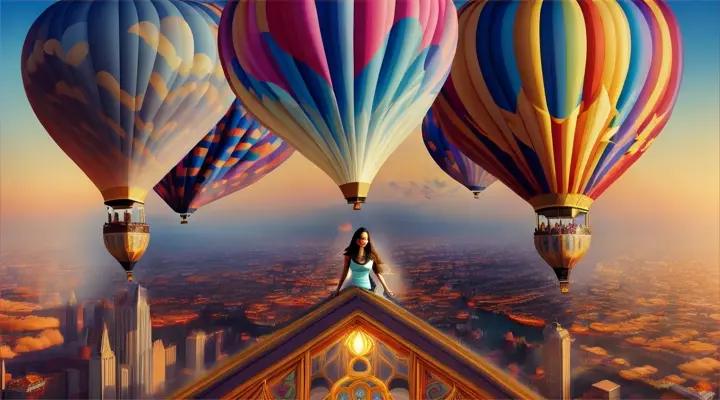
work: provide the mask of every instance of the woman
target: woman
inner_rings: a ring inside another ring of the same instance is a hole
[[[344,266],[337,290],[335,291],[334,295],[338,295],[349,270],[352,271],[352,275],[350,284],[366,290],[373,290],[369,276],[371,270],[375,273],[386,294],[393,297],[393,293],[388,287],[382,275],[382,262],[375,249],[370,239],[370,232],[366,229],[362,227],[355,232],[349,245],[345,250]]]

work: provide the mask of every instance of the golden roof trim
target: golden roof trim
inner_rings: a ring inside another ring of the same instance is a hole
[[[328,301],[303,316],[293,323],[267,336],[260,342],[226,359],[208,373],[205,378],[187,385],[166,397],[171,399],[192,398],[195,393],[202,392],[231,376],[233,372],[245,366],[259,356],[285,342],[293,336],[301,332],[309,325],[322,318],[330,312],[355,298],[360,298],[391,315],[399,321],[432,339],[448,353],[480,372],[502,390],[513,394],[515,398],[537,399],[542,397],[520,383],[510,375],[469,350],[463,347],[429,324],[402,308],[381,297],[358,288],[353,287],[345,290],[337,297]],[[384,332],[394,340],[398,341],[421,358],[433,364],[444,373],[452,375],[446,366],[432,357],[428,353],[390,331],[372,317],[358,309],[350,313],[314,339],[302,344],[284,358],[288,360],[297,359],[312,349],[315,345],[349,324],[353,325],[362,321]],[[457,377],[458,382],[466,384],[464,377]],[[470,388],[478,387],[471,382],[466,382]],[[270,369],[273,370],[283,368],[279,365]],[[246,383],[242,387],[247,388]]]

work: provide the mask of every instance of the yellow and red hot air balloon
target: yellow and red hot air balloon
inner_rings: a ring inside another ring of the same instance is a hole
[[[563,292],[568,292],[569,272],[587,252],[591,239],[588,212],[591,204],[645,152],[669,120],[680,86],[683,63],[682,42],[678,24],[668,5],[660,0],[595,1],[577,0],[542,1],[538,0],[508,1],[481,0],[467,3],[459,10],[459,42],[452,71],[432,109],[447,136],[461,151],[532,205],[537,215],[535,246],[540,255],[555,271]]]
[[[234,99],[219,61],[217,47],[217,27],[222,9],[215,5],[183,0],[161,0],[150,2],[141,0],[84,2],[67,0],[54,3],[34,22],[27,35],[23,50],[21,64],[23,83],[29,101],[37,117],[55,142],[78,166],[100,191],[108,208],[108,220],[102,229],[106,249],[125,269],[128,280],[132,280],[132,270],[147,249],[150,237],[143,206],[147,193],[220,119]]]

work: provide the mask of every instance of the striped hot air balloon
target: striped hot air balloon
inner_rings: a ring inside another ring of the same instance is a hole
[[[181,224],[186,224],[188,217],[201,207],[238,191],[256,182],[282,164],[294,153],[293,149],[259,123],[242,105],[239,100],[235,100],[223,118],[153,189],[181,218]]]
[[[497,180],[497,179],[490,174],[481,167],[466,156],[455,146],[448,141],[444,133],[438,124],[433,112],[431,108],[423,121],[422,130],[423,141],[429,153],[437,165],[448,175],[456,181],[464,186],[473,193],[475,198],[479,198],[480,193]]]
[[[149,243],[149,229],[142,206],[148,192],[220,119],[234,99],[219,61],[217,47],[217,26],[222,11],[219,6],[183,0],[113,0],[92,2],[64,0],[52,4],[32,25],[27,35],[22,54],[22,77],[28,99],[37,117],[52,138],[98,188],[108,208],[108,222],[103,229],[105,246],[126,271],[130,281],[135,263],[142,257]]]
[[[590,245],[589,221],[585,218],[592,203],[645,152],[669,120],[680,87],[683,65],[682,41],[677,21],[666,2],[659,0],[613,0],[605,1],[571,0],[544,1],[536,0],[474,0],[465,5],[459,12],[459,44],[451,74],[433,108],[447,137],[464,153],[532,205],[538,215],[538,232],[535,236],[536,249],[554,270],[565,293],[568,287],[570,269],[583,257]]]
[[[386,159],[420,124],[446,78],[451,65],[457,40],[457,14],[451,0],[328,0],[284,1],[243,0],[228,4],[224,11],[219,34],[220,53],[231,86],[244,105],[266,126],[326,173],[340,188],[347,201],[357,210],[366,199],[371,182]]]

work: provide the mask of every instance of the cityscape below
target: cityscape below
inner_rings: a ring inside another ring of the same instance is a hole
[[[389,248],[394,263],[386,279],[402,306],[515,377],[518,381],[549,398],[617,398],[621,390],[622,398],[713,398],[720,375],[718,277],[709,266],[698,263],[624,256],[598,263],[583,283],[575,284],[569,295],[558,295],[552,274],[537,273],[544,267],[533,254],[507,250],[504,246],[474,246],[448,242],[424,243],[416,240]],[[256,247],[239,258],[227,253],[224,260],[179,254],[148,257],[137,284],[128,284],[119,278],[101,292],[115,295],[82,297],[47,283],[41,288],[28,286],[35,267],[39,272],[43,261],[15,260],[5,253],[0,270],[2,297],[0,301],[4,398],[136,398],[161,397],[201,377],[219,361],[261,341],[263,337],[292,322],[316,305],[326,301],[339,282],[337,260],[342,247],[340,241],[317,255],[317,249],[297,244],[281,250]],[[689,273],[706,279],[683,280]]]

